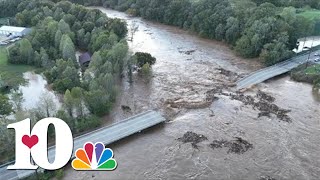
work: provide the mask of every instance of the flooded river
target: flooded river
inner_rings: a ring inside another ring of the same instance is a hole
[[[109,122],[116,122],[137,113],[150,109],[158,110],[168,119],[166,123],[125,139],[112,145],[118,165],[117,169],[112,172],[78,172],[68,168],[63,179],[213,179],[318,179],[320,175],[320,102],[313,94],[311,85],[295,82],[284,76],[259,85],[242,96],[234,92],[233,83],[242,76],[262,67],[253,60],[240,59],[230,49],[220,42],[202,39],[185,31],[172,27],[146,21],[139,18],[132,18],[120,12],[99,8],[110,17],[116,17],[126,20],[129,26],[133,23],[139,25],[139,30],[134,36],[133,42],[129,42],[131,52],[141,51],[150,53],[157,58],[157,62],[153,67],[153,78],[147,79],[136,76],[132,85],[124,81],[117,105],[111,115],[105,119]],[[201,140],[189,139],[193,143],[184,143],[183,137],[188,131],[198,134]],[[120,105],[125,105],[131,107],[131,112],[123,112]],[[265,112],[265,106],[277,113],[271,114]],[[260,90],[269,96],[262,98],[258,95]],[[280,118],[285,114],[291,120],[285,121]],[[251,98],[256,102],[260,98],[259,104],[252,103]],[[284,114],[279,115],[280,109]]]

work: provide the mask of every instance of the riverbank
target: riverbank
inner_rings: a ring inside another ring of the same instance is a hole
[[[304,64],[300,66],[292,71],[290,75],[293,80],[300,82],[305,82],[313,85],[314,86],[314,90],[319,90],[320,88],[320,65],[318,64],[312,64],[306,65],[308,64]]]

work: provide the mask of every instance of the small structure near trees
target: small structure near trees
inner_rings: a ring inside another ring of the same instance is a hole
[[[16,36],[20,36],[20,37],[24,36],[28,34],[32,31],[30,28],[21,27],[9,26],[4,26],[0,27],[0,35],[7,36],[11,35]]]
[[[79,62],[82,67],[88,67],[90,63],[91,59],[91,57],[90,53],[87,52],[79,56]]]

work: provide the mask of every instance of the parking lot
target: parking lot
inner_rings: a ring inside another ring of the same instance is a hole
[[[15,42],[21,39],[20,37],[15,37],[11,36],[9,37],[0,35],[0,46],[5,46]]]

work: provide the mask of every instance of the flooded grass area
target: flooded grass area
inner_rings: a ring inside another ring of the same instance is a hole
[[[312,20],[317,18],[320,17],[320,10],[314,9],[308,9],[310,10],[305,10],[301,13],[298,14],[308,19]]]
[[[0,47],[0,80],[5,81],[6,84],[10,84],[10,86],[17,87],[23,94],[23,109],[29,110],[33,108],[36,108],[40,98],[42,96],[45,94],[49,94],[54,100],[59,107],[59,103],[60,104],[58,99],[56,95],[52,91],[47,88],[47,82],[43,76],[33,72],[36,70],[34,67],[26,65],[17,65],[8,63],[7,55],[7,51],[6,47]]]
[[[39,108],[39,103],[41,99],[44,96],[48,96],[52,99],[55,104],[57,110],[61,105],[61,104],[57,95],[50,89],[46,86],[48,85],[46,80],[42,75],[36,74],[33,72],[27,72],[23,74],[24,79],[28,82],[24,85],[22,85],[18,88],[20,89],[23,95],[23,99],[24,99],[22,104],[24,109],[28,110],[36,108]]]

